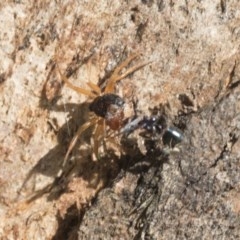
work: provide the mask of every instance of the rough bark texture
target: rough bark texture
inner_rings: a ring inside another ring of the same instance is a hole
[[[240,239],[240,231],[240,60],[239,56],[240,32],[240,4],[238,0],[190,1],[163,1],[159,0],[137,1],[47,1],[5,1],[0,4],[0,64],[0,154],[0,239],[7,239]],[[184,131],[184,141],[173,150],[166,150],[161,142],[155,141],[152,150],[143,153],[141,146],[143,139],[137,132],[122,141],[122,153],[115,147],[107,151],[97,160],[92,157],[91,130],[82,135],[73,152],[64,172],[66,177],[59,179],[58,175],[69,143],[79,126],[89,119],[89,98],[64,86],[55,64],[57,60],[62,73],[74,84],[86,88],[89,80],[97,84],[103,83],[119,63],[133,53],[139,53],[140,57],[133,62],[132,67],[140,62],[150,61],[150,63],[119,82],[116,87],[116,93],[124,99],[129,107],[129,115],[133,114],[133,106],[138,114],[152,115],[153,110],[165,107],[169,123],[177,126]]]

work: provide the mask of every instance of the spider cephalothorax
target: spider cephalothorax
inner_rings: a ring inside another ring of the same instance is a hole
[[[98,150],[100,142],[104,139],[107,125],[111,130],[119,130],[122,126],[124,118],[124,100],[119,96],[114,93],[116,83],[130,74],[148,64],[148,62],[141,63],[128,69],[123,73],[120,72],[131,63],[130,62],[138,56],[138,54],[134,54],[129,57],[117,67],[115,69],[112,74],[108,80],[104,89],[102,89],[97,85],[89,81],[87,84],[91,90],[84,89],[76,86],[69,82],[66,76],[63,75],[60,70],[57,63],[56,63],[60,76],[67,86],[81,94],[86,95],[93,99],[89,106],[90,111],[94,112],[95,116],[91,117],[85,124],[81,125],[72,140],[65,156],[63,165],[65,165],[66,161],[82,132],[89,128],[89,127],[94,126],[93,135],[93,148],[95,155],[98,155]]]

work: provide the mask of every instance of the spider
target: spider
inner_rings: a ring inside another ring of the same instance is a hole
[[[83,94],[93,99],[89,106],[89,110],[95,113],[88,121],[79,127],[76,133],[70,143],[66,154],[63,161],[63,166],[65,166],[66,162],[76,143],[78,139],[84,131],[86,131],[89,127],[94,126],[93,135],[93,150],[94,154],[98,157],[98,151],[100,142],[104,139],[107,125],[110,129],[115,131],[120,130],[123,124],[124,116],[124,100],[119,96],[114,93],[115,89],[115,84],[122,79],[126,77],[130,74],[150,63],[146,62],[140,63],[134,66],[129,68],[123,73],[120,72],[129,65],[140,54],[132,54],[124,61],[118,66],[117,66],[108,80],[105,87],[103,89],[90,81],[87,82],[87,84],[90,89],[85,89],[74,85],[62,74],[56,60],[56,66],[61,78],[69,88],[70,88],[81,94]]]

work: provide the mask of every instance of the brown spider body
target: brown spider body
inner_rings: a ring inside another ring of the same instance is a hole
[[[106,125],[110,127],[113,130],[119,130],[122,125],[124,117],[124,100],[116,94],[108,93],[101,96],[96,97],[93,101],[89,106],[89,110],[94,112],[96,115],[101,117],[105,119],[106,123]]]
[[[92,126],[94,126],[93,135],[93,150],[96,157],[98,154],[99,143],[107,136],[105,133],[107,125],[111,130],[117,131],[121,129],[123,124],[124,116],[124,100],[119,96],[113,93],[115,89],[114,88],[116,83],[130,74],[143,67],[150,62],[141,63],[128,69],[124,73],[120,73],[124,68],[128,66],[130,62],[138,56],[138,54],[134,54],[129,57],[116,68],[108,80],[106,86],[103,90],[97,85],[89,81],[87,84],[91,89],[91,90],[84,89],[76,86],[69,82],[66,76],[63,75],[60,70],[57,63],[56,64],[59,73],[62,79],[68,87],[80,93],[88,96],[93,99],[89,106],[89,110],[96,114],[87,122],[79,127],[79,128],[72,140],[70,144],[64,159],[63,166],[65,165],[68,158],[80,135],[87,129]]]

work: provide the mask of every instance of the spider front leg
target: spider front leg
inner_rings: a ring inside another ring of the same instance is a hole
[[[110,93],[114,91],[114,87],[116,82],[119,81],[127,76],[132,73],[136,71],[141,68],[150,63],[151,62],[144,62],[132,67],[127,70],[126,71],[125,73],[121,74],[120,73],[121,70],[130,64],[130,62],[134,60],[140,54],[134,54],[130,56],[116,68],[108,81],[108,82],[105,89],[104,93]]]
[[[57,70],[60,76],[62,81],[64,81],[64,82],[68,87],[81,94],[83,94],[92,98],[96,98],[97,96],[101,94],[101,90],[98,85],[95,84],[90,81],[86,83],[91,89],[91,91],[80,87],[78,87],[74,85],[70,82],[69,81],[65,75],[61,72],[57,61],[55,56],[55,62]]]
[[[64,168],[65,166],[69,156],[77,142],[77,141],[81,134],[85,131],[90,127],[97,124],[98,120],[98,118],[94,118],[92,119],[79,127],[78,130],[74,136],[70,143],[66,154],[63,161],[62,167]]]

